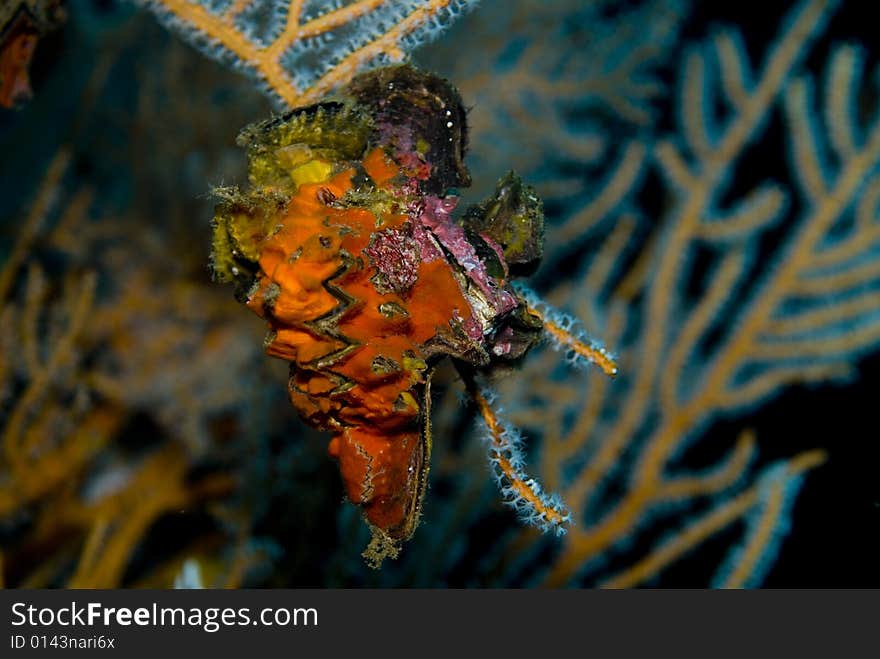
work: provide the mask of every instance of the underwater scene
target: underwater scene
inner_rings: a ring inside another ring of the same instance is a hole
[[[0,585],[7,588],[594,587],[880,587],[880,434],[875,417],[880,379],[880,60],[870,3],[823,0],[700,3],[690,0],[0,0]]]

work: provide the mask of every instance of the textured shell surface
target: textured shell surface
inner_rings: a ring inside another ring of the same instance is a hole
[[[384,68],[358,77],[338,97],[244,129],[239,141],[249,151],[249,190],[221,190],[215,218],[213,265],[218,280],[236,282],[238,299],[269,323],[265,352],[290,362],[289,397],[307,423],[333,434],[328,450],[338,461],[348,498],[361,507],[375,535],[366,557],[375,564],[398,551],[400,542],[410,537],[417,526],[430,458],[430,380],[433,364],[448,355],[462,368],[490,369],[496,362],[520,358],[535,340],[542,325],[511,286],[508,260],[519,266],[539,260],[544,227],[539,199],[512,174],[500,183],[496,195],[455,221],[456,189],[471,182],[463,161],[468,136],[460,97],[450,83],[407,66]]]

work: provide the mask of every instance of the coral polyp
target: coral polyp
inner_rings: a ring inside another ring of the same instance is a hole
[[[236,282],[238,299],[269,323],[265,352],[290,362],[289,398],[304,420],[333,434],[328,451],[338,460],[347,495],[363,512],[374,533],[365,556],[373,565],[398,552],[400,543],[411,536],[418,523],[430,460],[430,382],[433,365],[442,357],[451,357],[469,383],[478,372],[521,357],[540,339],[543,321],[511,284],[512,272],[528,271],[541,259],[544,219],[539,198],[512,173],[500,183],[495,195],[454,221],[457,188],[471,182],[463,160],[467,142],[465,115],[458,92],[446,81],[405,65],[362,74],[335,98],[244,129],[239,140],[249,154],[250,190],[221,190],[214,223],[213,267],[217,280]],[[511,473],[512,492],[532,492],[536,486]],[[565,515],[548,510],[536,514],[561,523]]]

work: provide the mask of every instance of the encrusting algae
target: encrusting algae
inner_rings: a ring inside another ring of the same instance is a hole
[[[524,355],[540,336],[543,322],[511,285],[511,275],[527,273],[540,261],[543,239],[543,206],[532,190],[511,174],[500,183],[496,195],[455,221],[450,215],[457,203],[456,188],[469,185],[471,179],[462,161],[467,143],[464,108],[457,92],[448,82],[405,65],[364,73],[333,99],[244,129],[238,142],[248,150],[250,190],[220,190],[214,225],[213,266],[217,280],[236,283],[238,299],[269,323],[265,352],[290,362],[289,394],[293,405],[309,424],[333,433],[328,452],[338,460],[348,498],[361,507],[374,535],[364,557],[374,566],[396,553],[417,525],[430,461],[430,381],[433,364],[448,355],[467,376]]]

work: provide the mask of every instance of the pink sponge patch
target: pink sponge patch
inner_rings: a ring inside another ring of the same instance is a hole
[[[378,271],[372,282],[380,294],[392,292],[400,294],[407,292],[416,282],[418,275],[418,267],[421,260],[419,244],[404,230],[390,228],[373,234],[371,241],[364,251],[373,266]]]

